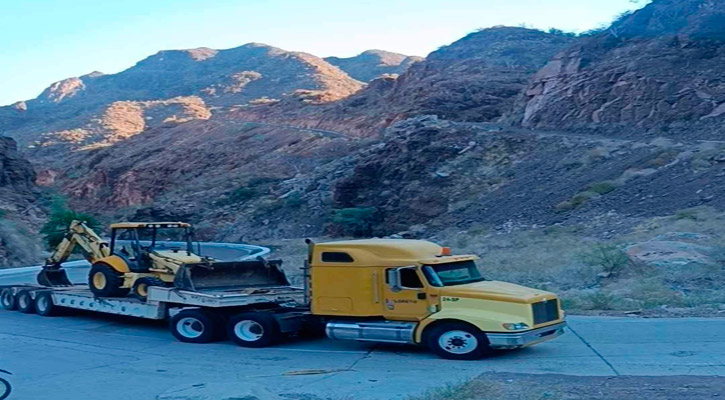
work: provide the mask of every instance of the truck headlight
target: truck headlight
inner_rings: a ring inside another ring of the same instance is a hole
[[[528,329],[529,327],[526,323],[520,322],[522,323],[506,323],[502,324],[505,329],[510,330],[519,330]]]

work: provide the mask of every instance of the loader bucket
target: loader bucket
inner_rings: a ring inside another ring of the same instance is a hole
[[[44,266],[37,276],[37,281],[39,285],[50,287],[73,286],[69,279],[66,272],[62,267],[58,266]]]
[[[215,261],[189,264],[185,264],[177,271],[174,283],[175,288],[191,290],[219,290],[245,288],[254,288],[288,286],[289,282],[281,268],[282,260],[270,260],[259,259],[243,261]]]

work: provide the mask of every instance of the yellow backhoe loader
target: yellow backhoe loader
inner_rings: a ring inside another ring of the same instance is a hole
[[[64,238],[46,262],[37,279],[40,285],[52,287],[72,285],[61,265],[72,253],[76,246],[80,247],[86,259],[92,264],[87,283],[96,297],[122,297],[130,294],[145,301],[150,286],[172,286],[184,289],[196,290],[208,287],[220,288],[226,286],[232,287],[241,283],[251,287],[257,282],[263,283],[281,278],[267,276],[278,269],[266,267],[268,262],[220,261],[194,253],[191,225],[183,222],[128,222],[112,224],[110,244],[98,235],[82,221],[72,221]]]

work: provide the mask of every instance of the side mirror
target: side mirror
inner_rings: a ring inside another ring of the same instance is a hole
[[[387,282],[392,292],[397,292],[401,290],[401,284],[400,286],[401,279],[400,268],[395,268],[387,270]]]

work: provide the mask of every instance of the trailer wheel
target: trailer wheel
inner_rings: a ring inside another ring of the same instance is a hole
[[[131,289],[131,295],[136,298],[140,300],[145,302],[147,300],[149,287],[154,286],[159,286],[161,287],[166,286],[166,283],[160,279],[155,277],[144,277],[136,280],[133,285]]]
[[[460,322],[444,322],[433,326],[424,332],[424,343],[431,351],[442,358],[458,360],[474,360],[479,359],[492,352],[486,335],[477,328],[469,324]]]
[[[26,290],[22,290],[17,293],[16,299],[17,303],[17,309],[22,313],[30,314],[35,312],[34,302],[31,296],[30,291]]]
[[[237,344],[244,347],[252,347],[256,348],[269,346],[279,342],[282,336],[279,324],[275,318],[270,314],[265,312],[249,312],[236,315],[230,318],[227,324],[227,334],[229,338]]]
[[[122,274],[118,272],[108,265],[103,263],[98,263],[93,265],[90,271],[88,280],[90,289],[96,297],[123,297],[127,295],[130,289],[122,288],[124,279]]]
[[[170,329],[173,335],[180,341],[190,343],[207,343],[215,341],[220,338],[219,332],[221,324],[218,317],[207,311],[200,309],[190,309],[181,311],[172,317],[170,321]]]
[[[42,316],[51,316],[55,315],[59,308],[53,303],[52,294],[48,292],[39,292],[36,296],[34,303],[35,309],[37,313]]]
[[[17,307],[16,297],[15,296],[10,288],[4,288],[0,293],[0,302],[3,308],[7,310],[15,310]]]

